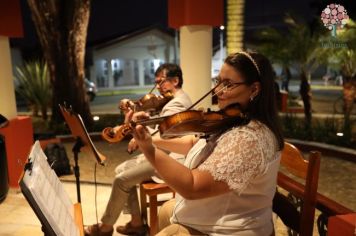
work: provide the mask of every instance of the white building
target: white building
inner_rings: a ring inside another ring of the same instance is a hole
[[[154,81],[154,72],[160,64],[167,62],[175,63],[179,63],[179,57],[178,41],[174,35],[157,28],[147,28],[118,38],[95,46],[92,50],[93,54],[93,65],[90,69],[90,80],[95,82],[100,91],[111,90],[119,90],[139,88],[151,88]],[[226,55],[224,46],[222,53],[220,48],[216,47],[212,60],[212,77],[216,76],[220,69],[222,62]]]
[[[178,61],[175,46],[175,40],[173,35],[156,28],[149,28],[127,35],[123,36],[111,41],[98,45],[93,48],[93,60],[94,64],[90,71],[90,80],[94,81],[100,90],[127,89],[141,87],[151,87],[154,81],[154,72],[160,64],[167,62],[174,62]]]

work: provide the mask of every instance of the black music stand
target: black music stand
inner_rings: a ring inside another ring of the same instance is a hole
[[[74,156],[75,165],[74,168],[74,172],[76,180],[78,202],[81,203],[80,188],[80,177],[78,161],[78,155],[82,147],[86,154],[92,156],[100,165],[104,165],[106,157],[97,151],[89,135],[87,132],[82,119],[80,115],[74,112],[71,107],[68,108],[59,104],[60,109],[65,120],[70,129],[72,134],[76,141],[72,149]]]

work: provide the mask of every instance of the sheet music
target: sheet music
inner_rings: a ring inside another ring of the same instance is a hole
[[[71,236],[80,236],[79,230],[74,221],[74,209],[73,204],[64,189],[63,186],[55,173],[50,167],[47,161],[47,157],[42,150],[39,141],[36,141],[31,150],[29,162],[32,162],[32,170],[26,170],[24,174],[23,181],[28,188],[36,202],[56,234],[56,235]]]

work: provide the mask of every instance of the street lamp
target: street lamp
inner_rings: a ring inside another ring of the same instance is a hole
[[[222,64],[224,59],[223,46],[223,32],[225,28],[224,25],[221,25],[220,28],[220,62],[222,66]]]

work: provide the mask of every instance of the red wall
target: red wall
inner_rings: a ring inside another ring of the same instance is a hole
[[[12,119],[6,127],[0,129],[0,134],[5,137],[5,143],[7,162],[8,166],[9,182],[9,187],[19,187],[18,182],[20,177],[22,173],[33,143],[33,131],[31,118],[27,116],[19,116],[16,118]]]
[[[223,0],[168,0],[168,23],[170,27],[178,29],[180,27],[186,25],[204,25],[219,26],[224,24],[224,13]]]
[[[0,36],[15,37],[21,37],[23,36],[22,15],[21,16],[20,0],[0,0]]]

